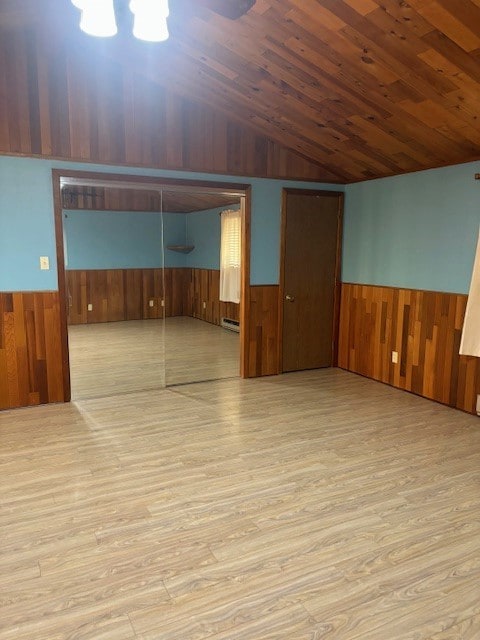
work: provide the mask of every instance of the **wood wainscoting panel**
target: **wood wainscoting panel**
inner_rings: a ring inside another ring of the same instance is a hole
[[[68,316],[69,324],[86,324],[88,321],[87,302],[87,271],[79,270],[70,270],[66,272]]]
[[[89,270],[86,272],[87,280],[87,304],[92,304],[92,310],[87,312],[87,323],[95,323],[125,320],[124,304],[125,296],[124,285],[123,270],[119,269],[109,269],[107,270]]]
[[[254,377],[278,374],[278,307],[279,285],[260,285],[250,287],[250,312],[249,345],[247,377]]]
[[[480,358],[459,356],[459,348],[467,295],[345,283],[342,286],[340,325],[339,367],[475,414],[476,398],[480,391]],[[398,352],[398,364],[392,363],[392,351]]]
[[[68,304],[69,308],[69,324],[84,324],[125,320],[152,319],[177,316],[191,316],[220,326],[222,316],[239,321],[239,304],[220,302],[219,297],[219,270],[181,268],[153,268],[148,269],[78,270],[66,270]],[[92,311],[87,310],[92,303]]]
[[[143,319],[144,311],[144,288],[143,271],[140,269],[127,269],[124,274],[125,291],[127,292],[125,299],[125,320],[132,320]],[[73,272],[66,272],[68,281],[69,275]],[[69,324],[73,324],[71,321]]]
[[[188,287],[191,269],[185,268],[164,268],[165,312],[165,316],[168,317],[187,315],[185,308],[185,298]]]
[[[188,300],[188,307],[190,312],[184,314],[209,322],[213,324],[220,325],[222,316],[235,320],[240,321],[239,311],[240,305],[233,303],[220,301],[220,271],[211,269],[202,269],[192,268],[191,270],[187,296]]]
[[[143,269],[139,270],[141,275],[141,291],[142,293],[140,315],[136,319],[159,319],[164,317],[164,307],[162,307],[162,301],[164,298],[164,289],[162,268],[154,268],[152,269]],[[127,288],[126,297],[128,299],[130,295],[130,291]],[[132,270],[124,270],[127,272]],[[137,291],[134,295],[138,295]]]
[[[60,336],[60,309],[58,292],[20,292],[10,293],[0,292],[0,409],[28,406],[51,402],[59,402],[64,400],[64,393]]]
[[[147,269],[78,270],[66,270],[68,306],[69,304],[69,324],[83,324],[144,319],[157,319],[167,317],[184,315],[184,298],[190,270],[181,268]],[[92,304],[92,310],[88,311],[88,304]]]

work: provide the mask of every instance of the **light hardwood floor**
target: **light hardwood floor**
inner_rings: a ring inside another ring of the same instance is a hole
[[[477,418],[339,370],[320,370],[252,380],[234,379],[0,413],[1,522],[0,527],[0,640],[425,640],[479,640],[480,631],[480,422]]]
[[[145,320],[69,326],[69,344],[72,398],[77,400],[129,392],[157,389],[171,385],[238,376],[240,367],[239,340],[238,334],[200,320],[187,317],[175,317],[164,320]]]

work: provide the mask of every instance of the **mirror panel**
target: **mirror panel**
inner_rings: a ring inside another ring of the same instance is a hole
[[[149,390],[165,387],[164,344],[164,277],[163,228],[160,194],[156,191],[135,190],[132,186],[125,188],[103,184],[73,185],[65,184],[62,189],[66,287],[67,293],[69,346],[72,400],[76,400]]]
[[[220,212],[225,209],[239,209],[240,196],[225,193],[175,189],[171,190],[163,189],[162,194],[164,217],[164,242],[166,301],[165,340],[165,383],[170,386],[238,376],[240,367],[238,322],[239,318],[239,304],[220,302],[220,244],[221,234]],[[229,326],[237,331],[227,329],[225,319],[230,322]]]

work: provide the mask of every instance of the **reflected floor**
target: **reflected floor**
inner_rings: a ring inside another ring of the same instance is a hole
[[[69,345],[72,391],[72,399],[77,400],[161,388],[167,385],[183,384],[193,382],[239,376],[239,335],[214,325],[188,317],[177,317],[164,320],[145,320],[69,326]]]

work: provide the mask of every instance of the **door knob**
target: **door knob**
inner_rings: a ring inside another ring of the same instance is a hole
[[[295,300],[295,297],[287,294],[285,297],[286,300],[292,302]]]

